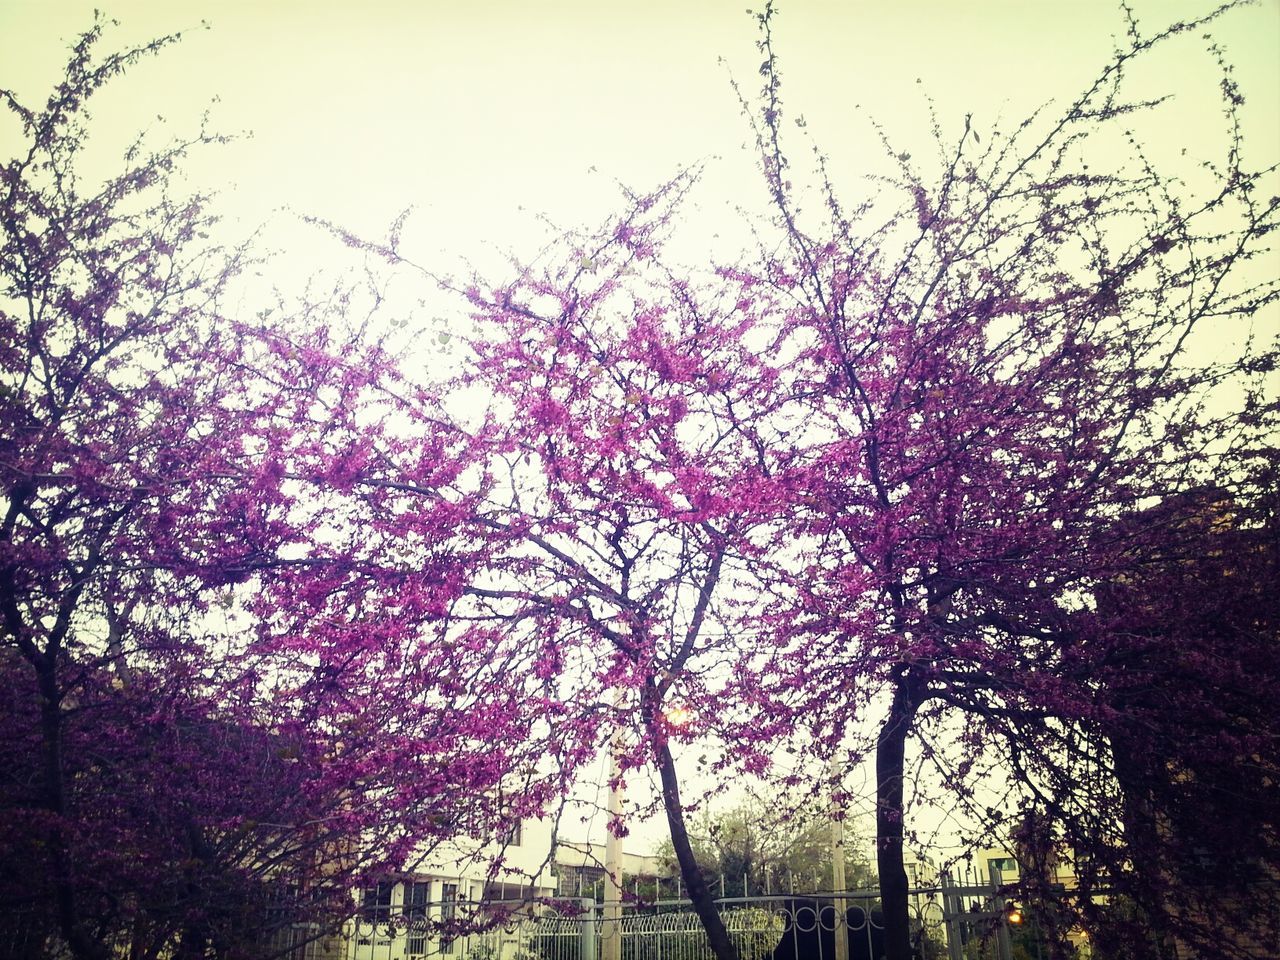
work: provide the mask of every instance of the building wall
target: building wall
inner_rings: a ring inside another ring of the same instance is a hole
[[[605,848],[603,844],[561,841],[555,852],[555,868],[558,894],[564,897],[601,899],[603,895],[605,872],[604,864]],[[625,852],[622,856],[623,890],[637,891],[649,897],[657,891],[656,881],[662,881],[664,892],[674,896],[675,890],[668,866],[661,858]]]
[[[351,960],[407,960],[421,956],[462,956],[470,947],[470,937],[440,938],[432,927],[453,918],[462,923],[492,909],[508,909],[517,913],[529,910],[518,903],[555,895],[554,878],[551,869],[551,823],[543,820],[527,820],[503,845],[462,839],[440,845],[421,858],[411,858],[403,870],[364,890],[354,892],[358,914],[345,926],[343,956]],[[504,863],[496,875],[490,876],[490,864],[500,855]]]

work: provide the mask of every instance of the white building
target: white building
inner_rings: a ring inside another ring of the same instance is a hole
[[[605,844],[599,843],[561,841],[555,852],[555,864],[559,894],[562,898],[603,900],[605,895]],[[676,895],[676,888],[669,865],[659,857],[623,851],[621,884],[624,890],[640,894],[642,884],[645,895],[655,897],[664,889],[671,897]],[[666,888],[658,887],[665,882]]]
[[[534,900],[555,895],[555,880],[551,868],[551,822],[529,819],[519,824],[501,845],[462,839],[443,844],[412,866],[358,892],[357,915],[347,923],[344,934],[346,960],[409,960],[429,955],[466,956],[474,945],[472,935],[436,935],[440,925],[504,913],[529,913]],[[499,855],[503,863],[497,874],[491,874],[490,866]]]

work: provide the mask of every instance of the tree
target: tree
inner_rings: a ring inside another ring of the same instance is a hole
[[[0,169],[0,485],[0,608],[5,696],[3,909],[26,912],[34,952],[101,959],[122,943],[139,956],[263,956],[271,930],[305,919],[326,929],[352,909],[350,889],[364,879],[402,866],[464,823],[482,835],[527,812],[501,795],[510,778],[530,780],[524,803],[542,802],[525,735],[532,722],[523,688],[479,647],[444,642],[449,612],[485,542],[460,521],[485,488],[455,483],[471,461],[467,437],[449,428],[429,390],[405,386],[385,348],[362,327],[362,291],[340,282],[329,295],[280,304],[248,319],[230,315],[224,301],[250,253],[214,246],[206,197],[181,197],[173,177],[189,151],[218,139],[204,131],[154,152],[139,140],[125,156],[123,172],[98,184],[79,176],[90,100],[102,86],[176,37],[100,57],[101,21],[73,46],[64,79],[43,106],[29,109],[7,90],[0,97],[25,141]]]
[[[907,882],[902,863],[907,745],[915,740],[961,802],[973,797],[972,772],[993,750],[1003,753],[1017,789],[1041,800],[1048,765],[1067,777],[1071,798],[1097,797],[1076,784],[1117,779],[1107,758],[1077,750],[1072,733],[1100,715],[1096,669],[1128,651],[1131,637],[1098,638],[1085,615],[1103,585],[1132,576],[1136,556],[1178,548],[1178,529],[1122,523],[1146,506],[1214,478],[1243,503],[1255,502],[1260,486],[1234,469],[1237,458],[1264,447],[1278,412],[1266,389],[1277,346],[1251,343],[1209,364],[1189,352],[1206,325],[1257,316],[1277,299],[1276,280],[1249,271],[1268,247],[1280,204],[1259,196],[1273,169],[1247,167],[1235,112],[1241,97],[1224,65],[1225,150],[1195,188],[1161,175],[1133,137],[1129,163],[1108,174],[1090,169],[1090,147],[1154,104],[1126,100],[1126,76],[1148,51],[1207,25],[1230,6],[1147,35],[1131,19],[1123,46],[1094,82],[1057,117],[1031,116],[1011,133],[980,131],[970,117],[952,142],[941,135],[934,173],[902,154],[893,192],[846,207],[819,169],[820,218],[802,218],[786,149],[770,7],[761,16],[764,86],[757,141],[782,247],[766,242],[759,260],[687,277],[652,267],[669,214],[658,204],[680,184],[634,202],[615,228],[566,240],[550,265],[470,296],[482,322],[502,330],[475,343],[482,362],[475,378],[502,400],[513,484],[498,529],[524,537],[517,557],[541,559],[516,571],[536,586],[491,592],[509,621],[535,625],[549,672],[565,677],[564,650],[581,642],[592,683],[567,697],[582,717],[603,715],[611,689],[639,708],[641,739],[661,774],[676,855],[719,957],[733,955],[703,892],[683,819],[664,705],[677,684],[691,690],[695,716],[752,720],[749,735],[699,727],[748,748],[744,767],[762,772],[764,745],[797,728],[829,755],[882,695],[888,710],[869,749],[876,755],[878,860],[890,959],[908,956]],[[1065,827],[1069,838],[1105,842],[1083,826],[1112,808],[1087,802]],[[732,568],[749,614],[713,602]],[[712,675],[689,658],[731,651],[735,662]],[[629,272],[659,280],[660,301]],[[666,565],[647,566],[662,542]]]
[[[556,756],[576,765],[634,718],[639,731],[623,769],[651,762],[659,773],[676,857],[718,957],[733,957],[690,844],[671,742],[700,735],[726,747],[720,766],[766,772],[768,747],[793,732],[828,758],[883,696],[886,712],[873,742],[851,747],[876,754],[878,863],[890,960],[908,956],[907,881],[902,862],[907,744],[935,762],[954,798],[971,799],[973,770],[994,750],[1003,751],[1018,790],[1039,798],[1044,766],[1114,782],[1114,772],[1074,749],[1070,733],[1099,714],[1095,667],[1124,650],[1126,638],[1095,639],[1083,616],[1101,585],[1129,576],[1138,553],[1171,545],[1170,530],[1121,524],[1145,505],[1213,478],[1250,503],[1258,488],[1233,470],[1233,457],[1263,445],[1277,418],[1265,390],[1277,348],[1251,342],[1224,359],[1204,364],[1189,352],[1206,325],[1256,315],[1277,299],[1275,279],[1248,272],[1267,247],[1280,204],[1259,198],[1271,170],[1247,168],[1235,111],[1241,97],[1224,65],[1225,150],[1195,189],[1163,176],[1133,138],[1129,163],[1108,174],[1090,168],[1090,147],[1154,104],[1126,100],[1126,76],[1148,51],[1211,23],[1232,5],[1148,35],[1131,18],[1123,45],[1094,83],[1054,118],[1036,114],[1009,133],[980,131],[971,117],[951,142],[939,131],[936,171],[901,153],[891,191],[845,206],[818,165],[819,218],[803,217],[786,149],[771,5],[761,15],[764,88],[756,128],[764,178],[777,215],[758,259],[701,273],[664,263],[658,254],[687,177],[630,201],[621,218],[594,234],[572,236],[506,284],[475,282],[466,290],[478,323],[476,370],[463,379],[497,399],[484,431],[508,478],[485,523],[509,544],[497,584],[474,592],[536,655],[566,746]],[[677,727],[665,710],[687,702],[695,723]],[[365,246],[396,263],[409,262],[392,246]],[[1245,408],[1219,404],[1233,390]]]
[[[1276,344],[1245,344],[1239,352],[1208,364],[1188,352],[1202,328],[1229,318],[1254,318],[1278,296],[1274,277],[1249,272],[1248,263],[1267,252],[1280,203],[1258,197],[1274,168],[1247,168],[1235,112],[1241,97],[1224,65],[1225,148],[1197,191],[1162,175],[1131,136],[1132,162],[1111,174],[1090,169],[1090,143],[1152,105],[1125,99],[1125,75],[1148,50],[1213,21],[1232,5],[1148,35],[1133,20],[1114,62],[1057,118],[1030,117],[1012,133],[980,132],[971,117],[953,142],[940,135],[937,180],[900,154],[899,207],[881,197],[848,209],[823,177],[818,187],[826,220],[802,220],[785,149],[770,8],[760,16],[765,82],[757,142],[787,251],[741,273],[743,288],[768,291],[791,317],[792,389],[812,424],[798,531],[814,545],[805,593],[779,631],[789,644],[827,655],[844,670],[838,687],[811,691],[809,707],[834,694],[845,701],[849,723],[883,690],[889,704],[875,740],[880,879],[890,960],[908,956],[906,880],[901,861],[906,747],[914,739],[961,801],[973,795],[970,773],[992,748],[1003,750],[1018,788],[1039,798],[1045,766],[1056,766],[1058,788],[1079,799],[1085,778],[1114,779],[1116,770],[1074,750],[1068,733],[1099,711],[1095,670],[1127,648],[1128,637],[1091,637],[1079,616],[1102,585],[1128,577],[1136,555],[1176,548],[1178,529],[1118,523],[1144,506],[1212,478],[1250,504],[1261,488],[1234,469],[1236,455],[1264,447],[1277,422],[1265,379],[1276,363]],[[770,675],[783,690],[792,683],[783,653]],[[951,722],[962,724],[957,755],[944,752]],[[1104,819],[1109,808],[1093,806],[1087,816]]]
[[[270,954],[271,939],[309,921],[324,929],[346,909],[347,891],[311,879],[334,855],[323,819],[341,811],[339,803],[319,804],[314,785],[322,759],[311,755],[314,745],[218,716],[217,705],[188,696],[183,684],[135,673],[128,688],[120,689],[118,675],[105,672],[76,686],[74,707],[64,711],[62,730],[65,822],[76,832],[66,843],[76,868],[72,902],[89,940],[125,944],[135,957],[159,956],[176,945],[179,953],[203,955],[203,945],[213,945],[220,955]],[[47,864],[48,827],[40,821],[40,800],[45,788],[38,737],[23,734],[40,729],[30,714],[40,701],[27,670],[14,669],[4,719],[20,735],[6,744],[3,756],[11,779],[2,796],[6,812],[5,877],[0,886],[0,902],[16,924],[5,923],[6,949],[23,956],[54,954],[61,919],[56,913],[59,879]]]
[[[569,773],[604,748],[616,754],[621,774],[646,766],[656,770],[674,850],[688,893],[719,957],[734,951],[695,861],[672,743],[712,735],[737,741],[744,748],[715,767],[761,770],[767,761],[754,742],[736,731],[734,678],[723,668],[743,651],[734,626],[751,612],[755,570],[778,491],[751,422],[738,408],[767,398],[772,369],[752,345],[752,322],[721,297],[704,300],[654,258],[688,178],[681,178],[652,195],[632,196],[626,214],[595,236],[573,237],[511,283],[468,289],[477,329],[470,343],[477,359],[461,385],[482,390],[496,401],[481,434],[505,482],[494,489],[482,516],[496,544],[491,585],[467,587],[484,606],[480,615],[503,625],[504,641],[532,650],[532,668],[554,709],[557,762]]]
[[[738,896],[814,892],[832,886],[832,843],[830,819],[786,799],[767,802],[755,798],[717,815],[704,811],[691,832],[696,859],[709,886],[714,887],[723,878],[727,896]],[[846,890],[861,890],[875,887],[875,869],[857,850],[845,847]],[[663,842],[656,854],[676,866],[670,842]]]
[[[1279,770],[1280,717],[1261,692],[1277,684],[1275,652],[1280,626],[1275,596],[1277,541],[1274,474],[1275,452],[1250,464],[1263,495],[1239,505],[1230,492],[1215,488],[1191,491],[1145,511],[1130,521],[1134,526],[1173,529],[1174,545],[1140,555],[1130,576],[1100,591],[1094,631],[1111,648],[1096,675],[1104,708],[1080,736],[1105,745],[1115,777],[1113,800],[1122,812],[1123,844],[1092,844],[1098,851],[1085,866],[1145,916],[1147,928],[1124,947],[1134,956],[1181,948],[1223,956],[1249,956],[1280,940],[1280,915],[1275,896],[1280,828],[1272,795]],[[1115,862],[1121,849],[1129,864]]]

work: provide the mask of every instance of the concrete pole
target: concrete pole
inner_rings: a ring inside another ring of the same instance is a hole
[[[844,812],[839,800],[842,770],[833,756],[831,763],[832,789],[830,810],[832,855],[832,883],[834,892],[843,893],[846,888],[845,861]],[[834,936],[835,943],[834,960],[849,960],[849,948],[847,924],[847,904],[844,897],[837,896],[833,904],[835,911]]]
[[[622,960],[622,864],[623,856],[622,839],[616,835],[611,828],[606,830],[605,852],[604,921],[601,942],[601,960]],[[623,810],[623,794],[620,782],[621,774],[619,756],[622,748],[621,735],[617,734],[610,744],[610,763],[608,805],[608,820],[610,824],[621,822]]]
[[[595,898],[581,898],[582,919],[580,923],[579,944],[579,954],[580,960],[595,960],[597,947],[596,906]]]

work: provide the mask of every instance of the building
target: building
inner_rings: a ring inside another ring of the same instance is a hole
[[[557,847],[554,860],[558,895],[564,898],[590,899],[600,901],[605,900],[605,844],[561,841]],[[668,865],[662,858],[625,852],[622,855],[622,887],[627,892],[650,899],[676,898],[679,892]]]
[[[501,845],[461,839],[439,846],[421,861],[357,892],[356,914],[344,925],[344,960],[408,960],[429,955],[462,956],[472,952],[474,935],[462,932],[450,938],[448,928],[455,921],[459,927],[515,914],[530,914],[539,899],[555,896],[556,888],[551,866],[551,821],[535,820],[519,822]],[[490,865],[500,853],[503,863],[497,875],[491,875]]]
[[[988,847],[977,852],[975,858],[978,870],[989,883],[1004,893],[1011,924],[1015,927],[1025,923],[1035,926],[1052,924],[1063,908],[1053,902],[1055,894],[1067,894],[1078,890],[1078,879],[1069,853],[1049,855],[1041,867],[1043,888],[1034,892],[1025,890],[1030,874],[1024,861],[1027,855],[1024,851],[1021,858],[1012,845]],[[1071,925],[1064,934],[1080,958],[1087,958],[1092,954],[1088,935],[1079,926]],[[1028,931],[1033,938],[1038,938],[1041,930]]]
[[[551,898],[603,901],[605,893],[604,844],[560,841],[552,852],[551,821],[525,820],[509,835],[501,852],[496,844],[456,841],[435,849],[427,859],[356,892],[356,914],[345,924],[337,950],[327,940],[300,952],[290,960],[407,960],[430,955],[449,957],[522,955],[529,952],[498,929],[485,932],[465,932],[463,926],[501,917],[527,917],[540,913],[540,902]],[[641,897],[677,896],[677,887],[664,861],[657,857],[623,853],[623,888]],[[488,865],[500,851],[504,861],[501,873],[490,877]],[[455,938],[448,935],[448,923],[456,921],[460,929]]]

